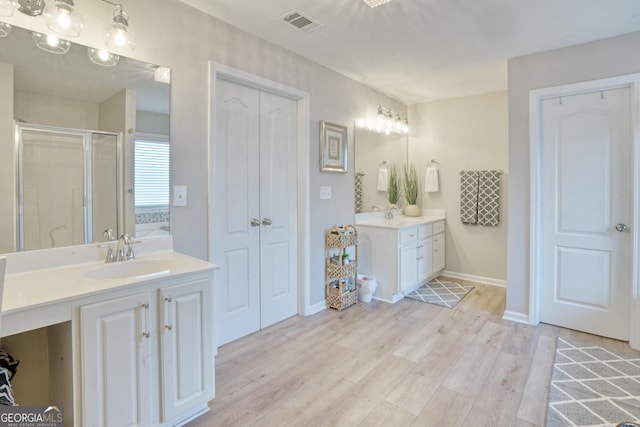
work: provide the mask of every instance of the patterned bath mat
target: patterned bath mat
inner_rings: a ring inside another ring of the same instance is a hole
[[[449,308],[454,308],[473,288],[473,286],[464,286],[458,283],[444,280],[435,279],[404,296],[408,298]]]
[[[623,422],[640,423],[640,356],[618,353],[599,347],[564,339],[558,338],[555,358],[549,390],[549,398],[546,427],[582,426],[613,426]]]

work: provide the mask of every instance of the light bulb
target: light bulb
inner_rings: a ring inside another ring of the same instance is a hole
[[[12,28],[13,27],[9,24],[2,22],[0,22],[0,37],[6,37],[10,32]]]
[[[9,17],[13,15],[17,6],[17,2],[14,0],[0,0],[0,16],[7,17]]]
[[[114,12],[112,23],[107,27],[106,44],[109,50],[122,52],[123,51],[133,50],[135,47],[135,34],[128,28],[128,15],[119,7]]]
[[[73,0],[53,0],[47,4],[44,11],[47,24],[50,30],[62,36],[69,37],[78,37],[82,31],[84,23],[81,15],[75,10]]]
[[[41,49],[50,53],[59,54],[64,54],[70,49],[71,43],[66,40],[60,39],[56,36],[51,34],[46,35],[41,33],[33,32],[32,37],[37,47]]]
[[[119,60],[119,56],[112,53],[108,51],[101,49],[92,48],[88,48],[88,55],[91,61],[96,64],[102,66],[108,67],[112,67],[116,65]]]

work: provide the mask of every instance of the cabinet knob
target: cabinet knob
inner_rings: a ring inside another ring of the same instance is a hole
[[[253,218],[250,223],[252,227],[259,227],[261,224],[260,220],[256,218]]]
[[[273,225],[272,224],[272,220],[268,218],[263,218],[262,223],[262,225],[267,226]]]

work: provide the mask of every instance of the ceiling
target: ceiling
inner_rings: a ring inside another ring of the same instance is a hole
[[[179,0],[233,25],[283,47],[409,104],[503,90],[507,89],[507,60],[514,57],[582,43],[640,30],[640,0],[395,0],[373,9],[366,6],[362,0]],[[295,9],[322,26],[314,31],[304,32],[284,22],[282,18]]]

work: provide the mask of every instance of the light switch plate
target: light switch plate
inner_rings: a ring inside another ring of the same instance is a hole
[[[173,198],[173,205],[176,206],[187,206],[187,186],[174,186],[173,189],[174,189]]]
[[[332,198],[332,188],[329,186],[321,186],[320,189],[320,199],[323,200],[328,200]]]

